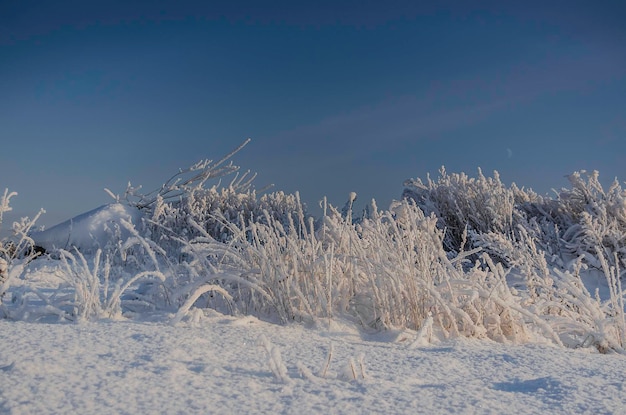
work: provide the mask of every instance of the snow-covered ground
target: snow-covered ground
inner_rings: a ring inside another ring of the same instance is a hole
[[[461,339],[411,348],[411,332],[362,335],[349,325],[332,324],[330,328],[309,328],[299,325],[282,326],[265,323],[251,317],[233,318],[211,312],[206,318],[173,326],[161,322],[105,321],[76,324],[53,324],[0,321],[0,412],[10,414],[54,414],[67,413],[96,414],[181,413],[356,413],[501,414],[508,413],[531,414],[617,414],[626,412],[625,375],[626,359],[619,355],[604,355],[584,350],[568,350],[548,345],[504,345],[486,341]],[[329,351],[332,346],[332,355],[325,374]]]

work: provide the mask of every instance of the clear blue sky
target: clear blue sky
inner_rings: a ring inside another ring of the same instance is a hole
[[[564,176],[578,169],[599,170],[604,181],[626,180],[626,7],[625,1],[453,2],[384,1],[247,2],[121,1],[13,1],[0,2],[0,187],[20,192],[13,205],[17,215],[33,215],[41,206],[48,211],[41,223],[51,225],[110,201],[103,188],[122,193],[128,181],[151,190],[177,170],[203,158],[218,158],[248,137],[254,140],[235,160],[242,167],[258,172],[257,187],[274,182],[276,190],[299,191],[313,213],[319,212],[313,205],[325,195],[338,206],[355,190],[362,202],[375,197],[382,208],[401,195],[404,179],[436,174],[442,164],[450,172],[499,171],[503,180],[545,193],[568,184]]]

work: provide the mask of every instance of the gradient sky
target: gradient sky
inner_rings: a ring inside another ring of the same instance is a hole
[[[626,177],[626,3],[622,1],[439,2],[437,7],[416,1],[368,1],[264,2],[62,1],[20,1],[0,2],[0,188],[18,191],[13,215],[32,216],[41,206],[48,211],[39,223],[49,226],[111,201],[104,188],[122,194],[128,181],[152,191],[177,170],[204,158],[218,158],[250,136],[253,140],[236,158],[235,163],[258,173],[257,188],[273,182],[276,190],[299,191],[313,214],[319,213],[315,203],[325,195],[340,207],[354,190],[362,203],[374,197],[382,208],[401,195],[404,179],[436,174],[443,164],[448,172],[499,171],[502,179],[543,193],[568,185],[564,176],[578,169],[599,170],[605,183]]]

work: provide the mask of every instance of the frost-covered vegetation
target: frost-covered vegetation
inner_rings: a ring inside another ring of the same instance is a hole
[[[354,193],[341,211],[323,200],[319,217],[310,215],[297,194],[254,191],[251,174],[238,175],[238,168],[228,161],[246,143],[216,163],[206,160],[180,172],[153,193],[129,186],[125,196],[81,219],[100,218],[98,231],[81,229],[77,222],[40,232],[30,232],[37,218],[13,224],[14,237],[3,240],[0,246],[0,315],[8,319],[77,321],[87,319],[165,316],[172,322],[201,318],[207,308],[234,315],[251,315],[271,321],[318,324],[335,319],[349,320],[364,330],[415,329],[415,344],[459,336],[517,343],[547,339],[555,344],[571,347],[594,347],[603,352],[625,350],[626,330],[621,279],[626,260],[626,194],[617,181],[605,192],[596,173],[576,172],[570,176],[571,188],[561,190],[553,199],[502,183],[496,173],[491,177],[441,173],[437,180],[408,179],[401,199],[381,210],[373,200],[363,213],[353,212]],[[0,224],[14,194],[6,192],[0,205]],[[46,241],[46,255],[38,255],[38,241]],[[93,238],[79,238],[81,231]]]

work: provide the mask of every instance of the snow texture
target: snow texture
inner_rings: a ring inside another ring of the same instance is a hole
[[[415,348],[410,347],[414,331],[364,336],[351,326],[333,322],[330,327],[313,329],[299,325],[281,326],[265,323],[251,317],[235,318],[209,312],[208,317],[174,326],[148,321],[109,322],[103,321],[84,324],[52,324],[0,321],[0,414],[48,414],[71,413],[91,414],[184,413],[367,413],[491,414],[506,413],[531,414],[617,414],[626,411],[625,377],[626,361],[622,356],[600,354],[589,349],[568,350],[548,345],[504,345],[491,342],[461,339]],[[286,372],[278,377],[273,372],[273,363],[280,363]],[[326,374],[321,376],[331,344],[333,351]]]

